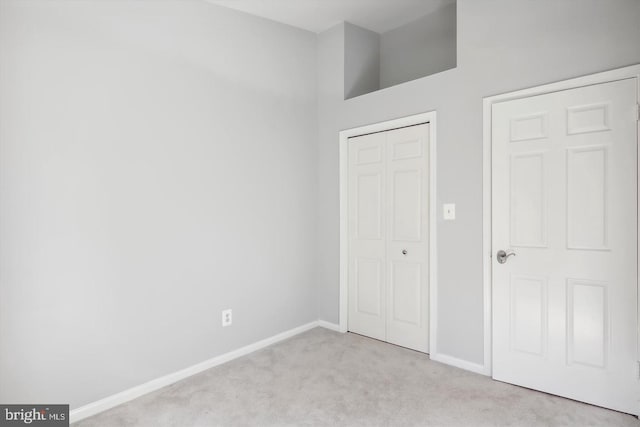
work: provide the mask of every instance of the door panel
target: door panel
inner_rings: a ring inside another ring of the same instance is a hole
[[[356,213],[357,235],[357,239],[381,239],[383,235],[382,226],[382,216],[383,202],[382,193],[383,188],[382,183],[382,172],[375,172],[373,173],[362,173],[357,176],[357,187],[356,191],[357,197]]]
[[[493,342],[493,375],[496,379],[630,413],[638,413],[640,394],[637,378],[637,122],[634,114],[637,90],[635,78],[494,104],[492,118]],[[500,248],[517,253],[503,264],[497,262],[495,254]]]
[[[392,188],[393,200],[391,201],[392,211],[392,221],[391,236],[393,240],[416,241],[421,241],[421,217],[422,211],[421,206],[422,178],[420,169],[394,170],[392,178]]]
[[[511,276],[511,283],[511,342],[511,350],[544,357],[547,340],[547,282],[545,278],[528,276]]]
[[[373,134],[355,138],[349,145],[349,259],[349,330],[378,339],[384,340],[386,336],[386,186],[385,174],[386,160],[386,137],[382,134]]]
[[[428,238],[428,222],[429,218],[428,193],[429,184],[428,180],[429,124],[424,124],[387,132],[387,144],[392,155],[387,159],[387,174],[389,193],[388,202],[390,206],[389,234],[387,260],[389,267],[388,279],[390,284],[387,295],[389,303],[389,311],[387,321],[387,341],[392,343],[424,352],[428,352]]]
[[[567,304],[568,331],[567,356],[569,364],[578,363],[593,367],[606,368],[607,338],[607,323],[608,311],[607,296],[608,284],[604,283],[589,282],[582,280],[568,279]]]
[[[608,222],[607,215],[607,202],[608,148],[604,146],[593,146],[591,147],[571,148],[567,150],[567,214],[568,238],[567,247],[571,249],[596,250],[607,250],[607,234]]]
[[[404,322],[411,325],[419,326],[422,318],[421,301],[422,288],[421,283],[421,267],[420,263],[401,262],[391,262],[391,279],[390,283],[391,291],[391,301],[393,301],[392,314],[393,312],[393,321]]]
[[[510,161],[511,176],[510,201],[510,220],[511,228],[510,239],[512,247],[547,247],[547,198],[544,172],[546,159],[544,151],[529,153],[512,155]]]
[[[382,272],[383,266],[380,259],[369,259],[358,256],[355,260],[355,267],[354,278],[357,286],[355,295],[356,299],[356,312],[359,314],[369,315],[378,317],[382,314],[381,310],[383,294],[383,279]]]

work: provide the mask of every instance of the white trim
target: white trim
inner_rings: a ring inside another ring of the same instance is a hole
[[[491,261],[492,257],[491,234],[491,180],[492,176],[491,163],[491,103],[486,97],[483,101],[483,216],[483,250],[482,254],[483,266],[483,289],[484,311],[483,325],[484,337],[484,356],[483,360],[484,368],[483,373],[488,376],[492,376],[492,297],[491,288],[492,278]]]
[[[344,332],[342,331],[341,330],[340,325],[322,320],[318,320],[318,326],[326,329],[338,332]]]
[[[531,88],[484,98],[483,103],[483,248],[482,257],[483,261],[484,315],[484,373],[490,376],[492,372],[492,326],[491,322],[492,310],[492,303],[491,284],[492,280],[491,265],[492,250],[491,237],[491,122],[492,105],[496,103],[582,87],[633,78],[638,82],[638,99],[640,99],[640,64],[626,67]],[[637,131],[640,138],[640,123]],[[640,308],[640,290],[638,303]],[[639,347],[640,345],[640,327],[639,329]],[[640,287],[640,275],[638,281]]]
[[[70,412],[70,422],[73,423],[107,410],[174,383],[214,367],[246,355],[319,326],[332,329],[338,326],[322,321],[314,321],[238,349],[215,357],[181,370],[147,382],[75,409]]]
[[[339,293],[339,324],[341,332],[346,333],[348,328],[348,225],[348,150],[347,137],[340,131],[339,150],[339,186],[340,208],[340,247],[339,284],[340,288]]]
[[[453,366],[462,369],[480,374],[485,374],[485,366],[480,364],[473,363],[465,360],[456,358],[451,356],[441,354],[437,354],[431,353],[430,358],[431,360]]]
[[[430,174],[429,203],[430,207],[429,238],[429,334],[429,353],[437,352],[437,286],[437,213],[437,200],[436,196],[437,192],[436,184],[437,170],[437,164],[436,160],[437,154],[437,146],[436,142],[437,136],[437,128],[436,113],[433,111],[433,116],[430,120],[430,159],[429,163]]]
[[[430,131],[429,180],[430,185],[429,192],[429,328],[429,352],[435,351],[436,347],[437,291],[437,264],[436,225],[437,221],[436,196],[436,135],[436,111],[423,113],[341,131],[339,135],[339,142],[340,168],[339,172],[340,190],[340,312],[339,327],[341,332],[346,332],[348,327],[348,188],[348,138],[356,136],[420,124],[428,122]]]

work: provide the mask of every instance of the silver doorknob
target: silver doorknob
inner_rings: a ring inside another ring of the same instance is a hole
[[[403,249],[402,252],[403,255],[407,255],[407,253],[408,253],[406,249]]]
[[[499,250],[496,255],[497,261],[501,264],[502,264],[506,263],[509,257],[512,256],[516,256],[516,254],[512,251],[507,252],[503,250]]]

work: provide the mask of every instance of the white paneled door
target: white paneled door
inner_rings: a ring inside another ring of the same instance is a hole
[[[353,332],[428,353],[428,234],[429,228],[428,183],[429,125],[424,124],[351,138],[349,138],[348,226],[349,230],[349,298],[348,329]]]
[[[636,415],[640,407],[637,343],[637,267],[638,263],[637,170],[637,91],[635,78],[493,104],[492,116],[493,378],[500,380]]]

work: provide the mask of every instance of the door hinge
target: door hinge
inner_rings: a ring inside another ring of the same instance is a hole
[[[640,361],[637,362],[638,369],[637,374],[638,380],[640,380]]]
[[[636,106],[636,120],[639,121],[640,121],[640,103],[637,103]]]

